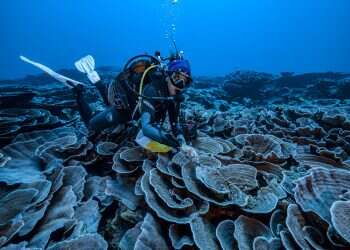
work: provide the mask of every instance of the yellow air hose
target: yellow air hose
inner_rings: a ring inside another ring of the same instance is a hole
[[[155,68],[161,67],[158,65],[152,65],[146,69],[143,74],[140,82],[139,95],[142,95],[142,91],[144,83],[144,80],[149,71]]]
[[[166,153],[170,151],[171,151],[172,148],[168,146],[152,140],[143,136],[136,141],[140,141],[138,143],[143,147],[152,152],[157,153]],[[144,82],[146,76],[150,70],[160,67],[159,65],[153,65],[149,67],[148,67],[143,74],[140,82],[139,95],[139,102],[136,107],[135,110],[136,111],[138,105],[141,113],[141,108],[143,96],[142,93]]]
[[[138,103],[135,108],[134,112],[133,112],[132,116],[133,118],[135,114],[137,109],[139,109],[141,113],[141,108],[143,96],[142,93],[144,82],[146,76],[150,70],[160,67],[159,65],[152,65],[146,69],[143,74],[140,82],[139,92]]]

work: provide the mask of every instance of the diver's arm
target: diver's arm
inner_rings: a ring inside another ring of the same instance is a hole
[[[172,132],[177,139],[180,145],[186,144],[186,141],[183,134],[182,130],[178,121],[178,116],[175,115],[177,114],[173,114],[173,112],[169,110],[169,119],[172,131]]]
[[[101,81],[103,80],[100,80],[95,83],[95,85],[96,87],[99,92],[99,93],[103,100],[106,105],[109,105],[108,97],[107,93],[108,89],[106,85]]]
[[[197,162],[198,158],[198,154],[194,148],[188,145],[183,134],[183,132],[179,124],[179,109],[180,103],[173,103],[176,105],[170,105],[168,112],[173,134],[176,135],[176,139],[179,145],[180,151],[184,152],[186,156],[187,156],[196,160]]]
[[[174,135],[176,135],[176,139],[180,146],[179,147],[180,151],[182,151],[188,157],[192,159],[197,162],[198,162],[199,158],[198,159],[198,154],[195,149],[191,146],[187,145],[187,143],[183,134],[183,132],[179,124],[179,120],[180,106],[181,100],[180,100],[173,102],[170,106],[168,110],[169,118],[171,124],[172,130]]]
[[[141,105],[141,119],[142,131],[144,135],[158,142],[175,148],[180,146],[176,139],[170,134],[163,130],[162,128],[156,127],[154,123],[157,103],[154,99],[149,99],[143,98]],[[145,96],[156,97],[160,95],[153,86],[152,84],[145,86],[144,94]]]
[[[181,128],[179,123],[180,105],[180,99],[179,101],[175,101],[170,104],[168,112],[169,116],[169,119],[171,127],[173,133],[176,137],[180,145],[186,144],[186,141],[184,137],[183,132]]]
[[[142,131],[144,135],[162,144],[163,144],[176,148],[180,146],[178,141],[170,134],[165,132],[163,129],[154,126],[153,127],[151,114],[148,112],[143,112],[141,116],[141,119]]]

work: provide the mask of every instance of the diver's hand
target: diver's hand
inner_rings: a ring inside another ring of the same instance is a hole
[[[198,154],[194,148],[185,144],[183,144],[180,149],[183,153],[185,153],[186,156],[197,162],[199,158]]]
[[[178,134],[176,138],[180,146],[185,145],[186,145],[186,141],[183,135],[184,134]]]

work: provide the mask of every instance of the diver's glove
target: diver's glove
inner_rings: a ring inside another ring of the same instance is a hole
[[[177,135],[176,138],[178,142],[180,145],[181,146],[184,144],[186,144],[186,141],[184,135],[181,133]]]
[[[95,84],[101,80],[98,74],[95,70],[95,63],[94,58],[90,55],[89,55],[82,58],[76,62],[75,63],[76,68],[81,72],[87,74],[87,76],[90,81],[91,82]]]
[[[181,151],[189,158],[195,162],[198,162],[199,158],[198,154],[194,148],[193,147],[186,144],[186,141],[182,133],[177,135],[177,140],[180,145],[180,151]]]
[[[180,149],[186,156],[192,160],[192,161],[197,162],[199,161],[199,156],[195,149],[192,147],[186,144],[183,144]]]

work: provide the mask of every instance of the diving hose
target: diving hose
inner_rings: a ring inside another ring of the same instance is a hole
[[[132,116],[133,118],[136,113],[137,109],[141,107],[141,104],[143,99],[147,99],[163,101],[169,101],[173,100],[178,97],[180,93],[174,96],[166,97],[144,96],[142,92],[143,90],[144,82],[147,75],[152,69],[154,69],[158,68],[163,71],[164,70],[160,60],[157,58],[153,56],[147,55],[139,55],[132,58],[128,61],[124,67],[123,72],[127,71],[132,62],[142,57],[149,58],[153,61],[153,64],[146,69],[143,73],[140,83],[139,90],[138,92],[133,89],[129,84],[130,83],[126,82],[126,86],[134,95],[138,97],[138,103],[137,103],[133,112]],[[116,91],[115,84],[110,84],[108,92],[108,99],[110,103],[113,103],[114,96]]]
[[[146,55],[138,55],[128,60],[128,61],[123,68],[123,72],[127,72],[129,68],[132,63],[133,62],[138,59],[143,57],[151,59],[153,61],[151,66],[148,67],[143,74],[142,78],[140,82],[140,86],[139,92],[135,91],[129,84],[127,81],[125,85],[128,89],[135,95],[140,99],[140,97],[145,99],[160,100],[158,101],[174,100],[179,94],[174,96],[168,97],[158,97],[144,96],[142,93],[142,88],[144,84],[144,80],[149,71],[157,67],[161,69],[162,70],[164,70],[162,62],[164,60],[169,60],[169,58],[163,59],[161,58],[159,59],[153,56],[145,54]],[[110,93],[109,96],[110,103],[113,103],[113,94],[116,90],[114,84],[111,84],[111,85],[108,92]]]
[[[142,93],[143,89],[144,82],[146,75],[147,77],[148,72],[152,70],[152,69],[161,68],[161,66],[159,65],[152,65],[146,69],[143,74],[141,79],[139,88],[138,97],[138,102],[132,114],[132,119],[133,119],[137,111],[138,108],[141,113],[141,109],[142,101],[144,97]]]
[[[145,78],[149,71],[156,68],[160,68],[160,66],[158,65],[152,65],[146,69],[143,74],[140,82],[139,93],[139,99],[140,99],[142,95],[142,91],[144,83]]]

